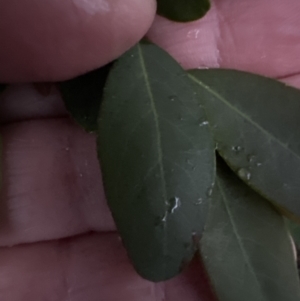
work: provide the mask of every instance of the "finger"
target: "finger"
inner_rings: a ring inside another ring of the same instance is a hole
[[[95,136],[86,133],[66,116],[66,112],[62,108],[61,100],[57,94],[51,94],[47,96],[38,95],[36,91],[25,86],[5,93],[1,103],[4,109],[3,114],[10,117],[2,127],[4,160],[3,165],[3,185],[0,210],[0,246],[12,245],[43,240],[48,240],[66,237],[90,231],[110,231],[115,229],[104,195],[103,190],[99,165],[97,158]],[[27,117],[35,119],[26,121]],[[56,114],[63,116],[58,118]]]
[[[111,301],[141,301],[155,301],[160,300],[171,301],[195,301],[199,300],[206,301],[213,300],[201,266],[195,264],[182,275],[166,283],[156,284],[144,280],[137,275],[128,260],[124,249],[116,234],[91,234],[75,238],[52,242],[33,244],[9,248],[0,249],[1,278],[0,287],[0,299],[10,301],[50,300],[55,301],[65,300],[72,301],[96,301],[100,300]]]
[[[187,24],[177,24],[158,17],[149,33],[149,37],[167,50],[186,68],[222,67],[239,69],[274,77],[285,77],[289,75],[296,74],[300,71],[300,62],[298,58],[300,50],[300,38],[299,34],[300,20],[299,16],[300,4],[299,0],[274,0],[270,6],[270,0],[254,0],[250,2],[246,0],[237,1],[233,0],[226,1],[214,0],[211,11],[201,20]]]
[[[53,84],[37,84],[9,85],[0,95],[0,123],[1,125],[9,123],[25,121],[26,120],[43,119],[48,118],[67,117],[68,115],[59,93]]]
[[[155,0],[71,0],[67,1],[53,0],[46,0],[40,3],[34,0],[12,1],[0,1],[0,82],[12,82],[53,81],[65,79],[79,74],[103,65],[117,57],[135,43],[144,35],[151,24],[155,13]]]

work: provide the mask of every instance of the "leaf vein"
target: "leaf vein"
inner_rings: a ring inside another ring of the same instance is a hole
[[[165,202],[165,211],[167,211],[167,195],[166,186],[165,171],[163,163],[163,162],[162,140],[160,130],[159,117],[155,103],[147,71],[145,62],[143,56],[142,50],[140,44],[138,44],[138,49],[140,60],[141,66],[144,76],[146,86],[150,101],[151,107],[153,113],[155,124],[156,131],[157,135],[157,141],[158,155],[159,167],[161,176],[162,184],[162,191]],[[164,258],[167,254],[167,252],[166,237],[167,233],[166,228],[166,223],[164,223],[164,233],[163,248],[163,252]],[[164,260],[164,265],[163,269],[166,274],[166,264]]]
[[[261,287],[260,282],[252,266],[249,258],[246,251],[242,240],[238,232],[238,230],[236,224],[228,206],[228,202],[225,194],[223,190],[221,185],[217,179],[216,181],[219,187],[220,193],[221,193],[223,202],[225,206],[226,211],[233,229],[233,231],[241,251],[247,265],[250,271],[253,276],[257,286],[262,293],[263,296],[264,294],[264,293]]]
[[[189,75],[190,78],[197,83],[203,88],[213,95],[222,102],[229,108],[233,111],[234,111],[243,118],[259,130],[268,136],[270,140],[272,140],[276,142],[282,147],[293,155],[299,159],[300,159],[300,156],[295,152],[292,149],[288,148],[287,144],[282,142],[276,137],[261,126],[258,124],[247,115],[235,107],[231,104],[223,97],[218,93],[213,90],[208,86],[195,77],[191,75]]]

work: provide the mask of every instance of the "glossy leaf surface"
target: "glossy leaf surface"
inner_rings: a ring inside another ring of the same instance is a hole
[[[297,248],[298,249],[300,250],[300,224],[296,223],[295,222],[290,220],[286,220],[287,225],[294,241]]]
[[[297,262],[298,274],[300,277],[300,225],[297,223],[296,223],[293,221],[286,219],[286,222],[292,238],[295,246],[295,251],[297,259]]]
[[[281,215],[276,212],[271,205],[234,175],[227,166],[219,169],[210,209],[208,221],[201,243],[201,250],[204,262],[215,291],[220,301],[299,301],[300,297],[300,289],[293,249],[288,231]]]
[[[185,71],[166,53],[156,46],[147,42],[141,42],[121,57],[115,65],[109,75],[100,112],[98,139],[98,149],[107,199],[127,251],[138,273],[149,280],[158,281],[169,279],[179,273],[181,269],[193,256],[195,249],[193,241],[202,233],[207,213],[207,199],[214,181],[214,144],[204,115],[195,98],[191,83]]]
[[[58,86],[67,109],[76,122],[89,132],[93,132],[97,130],[97,119],[101,102],[104,85],[109,71],[111,67],[111,63],[105,66],[70,80],[65,81],[58,84]]]
[[[300,105],[300,91],[275,80],[243,72],[231,70],[190,70],[191,77],[198,87],[198,95],[204,106],[213,131],[219,152],[228,164],[238,175],[243,180],[255,190],[280,207],[295,215],[300,216]]]
[[[157,0],[157,13],[169,19],[174,21],[185,22],[193,21],[199,19],[205,15],[210,8],[210,0]]]

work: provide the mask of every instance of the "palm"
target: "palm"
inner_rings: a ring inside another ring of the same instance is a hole
[[[11,301],[27,300],[72,301],[82,300],[93,301],[141,300],[146,301],[169,300],[213,300],[208,288],[201,265],[197,261],[182,275],[163,284],[153,284],[142,279],[136,274],[129,263],[104,200],[99,169],[96,157],[94,137],[85,133],[68,119],[59,96],[53,91],[47,96],[43,96],[29,86],[12,87],[5,93],[0,105],[5,156],[4,167],[4,182],[0,238],[0,264],[1,268],[0,299]],[[300,5],[298,0],[273,1],[271,8],[268,0],[241,1],[233,0],[215,0],[212,10],[204,19],[191,24],[175,24],[158,17],[148,35],[155,42],[167,49],[185,68],[220,67],[240,69],[282,79],[296,86],[300,86],[298,53],[300,49],[300,38],[299,34],[300,20],[298,16]]]

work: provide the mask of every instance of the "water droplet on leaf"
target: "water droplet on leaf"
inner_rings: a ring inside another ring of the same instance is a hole
[[[211,197],[211,196],[213,192],[213,187],[209,188],[209,190],[207,192],[207,196],[210,197]]]
[[[195,205],[201,205],[203,202],[203,198],[199,198],[195,203]]]
[[[177,197],[173,197],[169,200],[168,205],[169,205],[168,212],[171,214],[173,214],[175,210],[179,208],[181,205],[180,199]]]
[[[198,125],[201,127],[206,126],[210,123],[208,121],[204,121]]]
[[[247,157],[247,161],[250,163],[252,163],[256,160],[256,156],[252,155],[248,155]]]
[[[244,168],[242,168],[238,170],[238,175],[241,179],[249,181],[251,178],[251,173],[247,170]]]
[[[240,146],[233,146],[232,148],[232,152],[233,151],[236,153],[240,153],[238,152],[242,151],[243,148]]]

